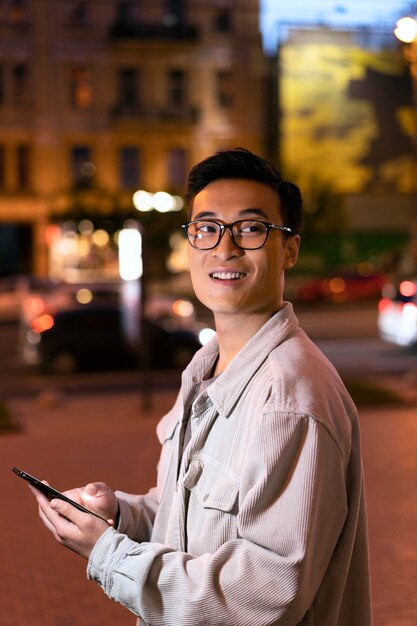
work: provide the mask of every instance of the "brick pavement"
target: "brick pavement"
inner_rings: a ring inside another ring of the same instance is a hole
[[[21,433],[0,434],[1,517],[0,566],[0,626],[133,626],[135,618],[122,607],[108,600],[98,587],[85,579],[85,562],[55,543],[39,521],[33,500],[24,483],[11,473],[11,466],[16,465],[47,479],[58,488],[64,489],[93,480],[103,480],[115,487],[139,493],[153,484],[158,447],[154,432],[158,418],[173,402],[173,392],[154,394],[154,410],[144,416],[139,394],[129,393],[75,396],[69,393],[60,395],[49,394],[35,399],[14,399],[8,403],[25,427]],[[417,490],[415,478],[417,474],[417,417],[415,408],[382,410],[362,409],[361,417],[371,542],[375,626],[417,626],[417,551],[415,537],[417,525]]]

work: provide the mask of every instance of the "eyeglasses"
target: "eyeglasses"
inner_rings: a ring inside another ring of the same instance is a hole
[[[207,250],[215,248],[219,243],[225,231],[229,230],[232,240],[236,247],[246,250],[253,250],[258,249],[264,246],[268,238],[269,233],[271,229],[276,229],[292,235],[292,230],[288,227],[273,224],[258,220],[239,220],[229,224],[225,224],[212,220],[194,220],[182,225],[190,244],[195,248],[202,250]]]

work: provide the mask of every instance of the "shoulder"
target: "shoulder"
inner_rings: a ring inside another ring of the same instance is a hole
[[[269,354],[267,364],[272,385],[272,392],[269,404],[272,410],[300,415],[307,415],[319,421],[339,443],[349,441],[353,422],[357,420],[357,410],[344,384],[336,370],[319,348],[309,338],[299,327],[287,340],[273,349]]]

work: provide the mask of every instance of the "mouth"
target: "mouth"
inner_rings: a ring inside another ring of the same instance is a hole
[[[236,271],[217,271],[210,273],[210,277],[217,280],[228,280],[226,281],[235,280],[239,280],[243,279],[246,275],[245,273]]]

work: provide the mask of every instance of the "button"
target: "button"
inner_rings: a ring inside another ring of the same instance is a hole
[[[205,494],[203,498],[203,502],[206,502],[208,500],[209,496],[209,494]]]

